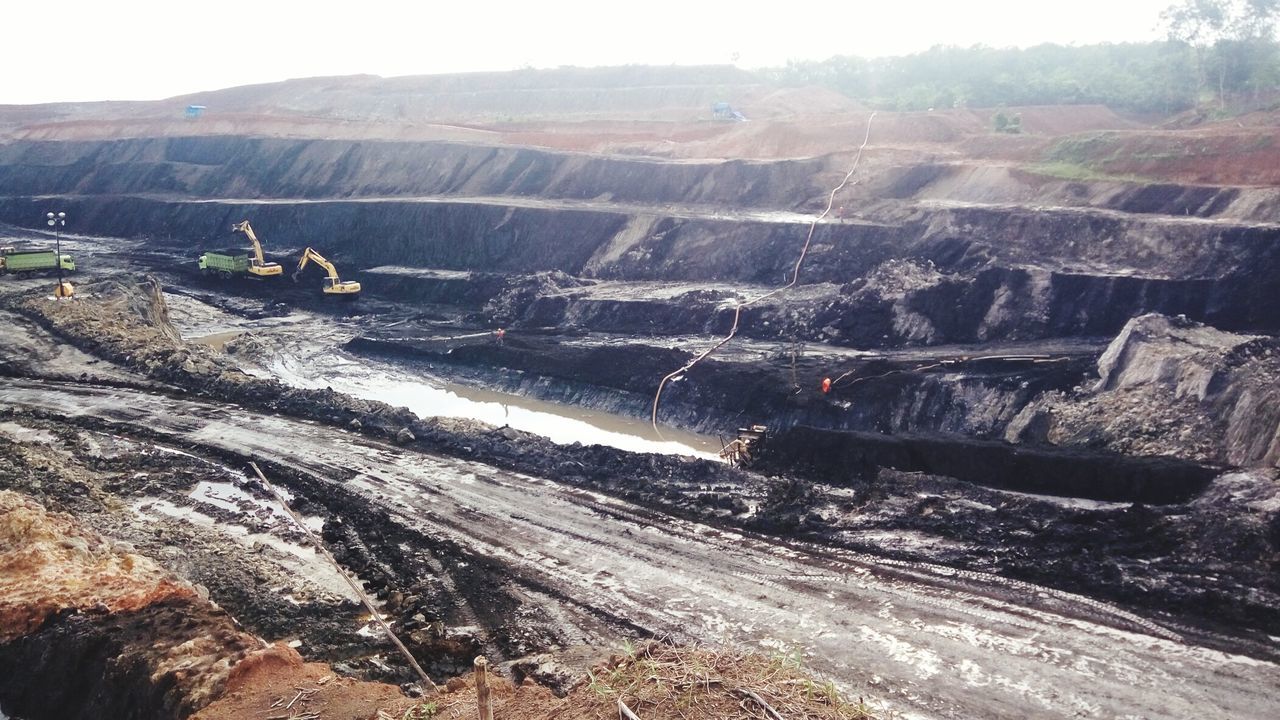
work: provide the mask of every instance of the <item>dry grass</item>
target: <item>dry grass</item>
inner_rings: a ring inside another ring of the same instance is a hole
[[[598,717],[616,717],[619,699],[643,720],[674,718],[775,719],[871,720],[882,716],[860,699],[853,703],[843,697],[831,681],[818,681],[804,673],[795,658],[784,656],[767,657],[760,655],[675,646],[658,641],[627,650],[591,672],[589,681],[570,696],[581,709],[596,709]]]

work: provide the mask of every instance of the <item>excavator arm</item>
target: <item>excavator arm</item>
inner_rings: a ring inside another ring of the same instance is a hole
[[[279,275],[284,270],[276,263],[268,263],[265,259],[261,244],[247,219],[232,226],[232,232],[244,232],[252,244],[253,254],[250,263],[249,272],[255,275],[266,276]]]
[[[303,253],[292,277],[296,281],[309,262],[313,262],[323,268],[327,273],[327,277],[322,287],[324,293],[330,295],[338,295],[348,297],[354,297],[361,291],[361,284],[356,281],[341,281],[335,266],[311,247],[307,247]]]
[[[248,220],[245,220],[233,226],[232,231],[237,231],[245,233],[251,243],[255,258],[258,264],[264,263],[265,259],[261,245]]]
[[[311,260],[326,270],[328,277],[332,280],[337,281],[339,277],[335,267],[321,255],[311,247],[307,247],[303,253],[298,266],[292,276],[296,280],[299,275]]]

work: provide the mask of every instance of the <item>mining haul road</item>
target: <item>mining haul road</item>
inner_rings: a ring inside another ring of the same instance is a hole
[[[183,449],[266,461],[357,492],[400,524],[470,549],[507,570],[492,583],[521,586],[567,600],[544,610],[569,626],[599,624],[601,619],[684,641],[704,641],[803,653],[805,663],[855,693],[883,699],[910,717],[1163,718],[1207,717],[1280,718],[1280,665],[1200,647],[1158,626],[1091,600],[1031,585],[945,568],[886,560],[732,533],[666,516],[626,502],[473,462],[424,454],[323,425],[250,412],[233,405],[194,401],[132,389],[14,378],[0,386],[0,407],[109,422],[113,432]]]

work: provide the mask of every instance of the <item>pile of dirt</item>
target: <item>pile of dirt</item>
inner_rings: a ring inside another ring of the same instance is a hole
[[[242,375],[237,367],[210,347],[185,344],[169,319],[168,310],[157,280],[149,275],[100,281],[78,286],[79,301],[51,303],[43,296],[16,302],[12,309],[31,318],[51,322],[49,329],[54,332],[82,335],[86,351],[116,360],[149,376],[161,379],[167,372],[180,371],[202,377],[214,377]]]
[[[894,259],[881,264],[865,276],[842,287],[843,305],[871,308],[889,308],[893,335],[903,343],[916,344],[930,344],[936,342],[939,334],[929,317],[909,307],[914,296],[923,295],[944,283],[948,278],[929,261]],[[850,327],[842,322],[843,327],[829,326],[835,338],[850,332]],[[864,313],[849,313],[847,317],[857,317]],[[854,336],[865,335],[865,331]]]
[[[529,307],[537,300],[553,294],[557,294],[568,288],[580,287],[589,283],[560,271],[552,271],[523,276],[516,276],[509,278],[500,292],[486,302],[482,311],[496,325],[510,325],[513,321],[522,320],[531,324],[538,324],[538,318],[527,318]]]
[[[243,400],[253,406],[270,411],[288,410],[303,417],[346,425],[352,423],[385,437],[392,437],[416,418],[405,409],[343,395],[329,389],[317,390],[293,388],[272,380],[262,380],[245,374],[231,357],[207,345],[183,343],[166,320],[169,311],[153,277],[106,280],[81,286],[77,302],[51,302],[42,296],[10,301],[14,310],[45,325],[51,332],[92,354],[109,359],[158,380],[168,382],[201,396]]]
[[[373,716],[378,708],[408,703],[398,687],[388,684],[363,682],[336,675],[328,665],[317,663],[305,663],[299,654],[286,646],[278,644],[247,656],[232,668],[222,697],[193,715],[191,720],[238,720],[251,717],[312,718],[368,718]]]
[[[1092,387],[1071,393],[1051,392],[1026,407],[1010,426],[1006,437],[1012,441],[1045,441],[1062,445],[1104,447],[1124,454],[1161,455],[1242,466],[1275,466],[1280,460],[1280,391],[1273,382],[1280,373],[1280,343],[1273,338],[1227,333],[1193,321],[1151,314],[1133,318],[1098,361],[1099,381]]]

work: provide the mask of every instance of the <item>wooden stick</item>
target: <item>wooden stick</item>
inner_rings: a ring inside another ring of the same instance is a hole
[[[256,462],[250,461],[250,465],[266,488],[309,539],[318,552],[327,560],[358,596],[366,608],[381,627],[387,636],[403,655],[427,688],[434,694],[439,694],[439,688],[427,675],[407,648],[396,635],[374,607],[372,601],[358,583],[354,581],[323,544],[264,476]]]
[[[785,720],[781,714],[766,702],[763,698],[753,691],[746,689],[740,688],[735,691],[743,696],[752,700],[759,705],[772,720]]]
[[[619,714],[619,720],[641,720],[621,699],[617,699],[617,703]]]
[[[493,720],[493,711],[487,673],[487,659],[483,656],[478,656],[474,661],[474,666],[479,720]]]

